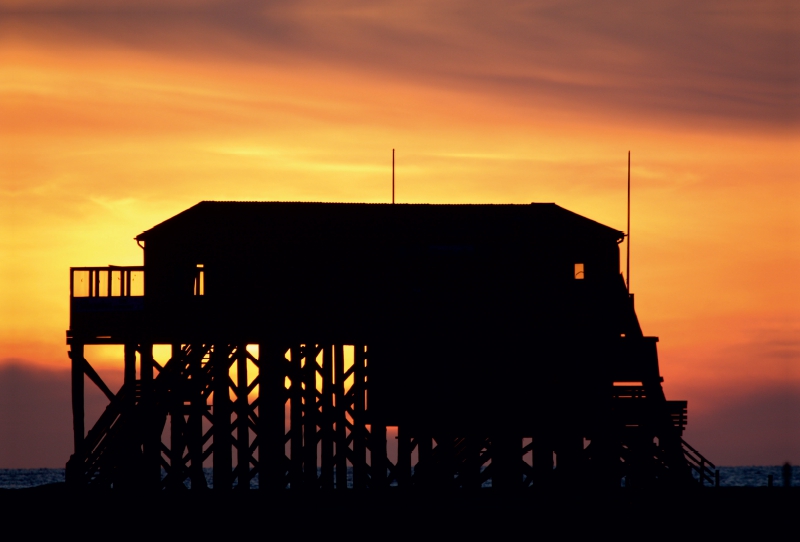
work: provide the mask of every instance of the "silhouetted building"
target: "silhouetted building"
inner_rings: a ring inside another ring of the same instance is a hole
[[[552,484],[627,485],[681,484],[709,480],[713,466],[680,438],[686,422],[686,401],[666,401],[661,385],[655,337],[644,337],[618,266],[622,233],[552,204],[510,205],[411,205],[232,202],[202,202],[137,236],[144,250],[144,267],[75,268],[71,269],[71,319],[68,337],[74,367],[75,452],[68,465],[68,482],[78,485],[120,486],[205,485],[201,469],[204,459],[213,462],[214,487],[246,487],[256,475],[261,488],[346,486],[349,466],[354,487],[416,486],[477,487],[490,479],[493,487],[506,488]],[[86,344],[125,344],[125,384],[117,394],[108,390],[83,356]],[[109,395],[110,406],[85,437],[82,405],[84,372]],[[387,459],[386,427],[398,427],[398,460]],[[170,360],[153,360],[153,344],[171,344]]]

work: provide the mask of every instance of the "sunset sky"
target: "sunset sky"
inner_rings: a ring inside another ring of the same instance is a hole
[[[632,287],[644,333],[657,336],[667,398],[689,400],[688,441],[718,465],[800,463],[800,88],[800,7],[792,1],[504,1],[366,1],[0,0],[0,455],[0,467],[62,467],[71,451],[67,346],[69,266],[141,264],[142,252],[132,237],[202,200],[390,202],[392,147],[397,149],[397,201],[420,203],[553,203],[625,231],[627,151],[632,151]],[[113,382],[120,366],[111,349],[95,349],[90,360]]]

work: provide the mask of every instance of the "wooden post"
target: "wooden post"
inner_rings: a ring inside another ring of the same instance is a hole
[[[302,429],[303,417],[303,401],[302,379],[303,373],[301,361],[301,353],[299,345],[293,345],[290,350],[291,359],[290,413],[290,456],[289,479],[290,485],[294,490],[302,486],[303,450],[303,433]]]
[[[317,417],[318,413],[316,383],[317,368],[316,357],[317,351],[315,343],[306,343],[304,350],[305,364],[303,368],[303,377],[305,385],[303,396],[303,464],[304,468],[303,485],[305,489],[314,489],[318,488],[317,465]]]
[[[334,347],[334,389],[335,411],[335,451],[336,489],[347,489],[347,459],[346,454],[348,449],[346,435],[346,400],[344,378],[344,348],[342,344],[336,344]]]
[[[432,454],[432,437],[426,433],[419,434],[414,438],[417,442],[418,456],[418,462],[415,470],[414,477],[419,485],[426,488],[430,486],[431,478],[433,473]]]
[[[183,459],[186,443],[184,436],[186,425],[184,417],[183,398],[186,382],[182,380],[176,385],[178,389],[173,389],[169,404],[170,412],[170,465],[169,482],[171,487],[181,487],[186,476],[185,465]],[[183,355],[180,344],[171,344],[171,357],[172,363],[184,364]]]
[[[444,442],[447,444],[442,457],[443,461],[442,477],[442,483],[444,488],[449,489],[453,488],[454,484],[454,477],[456,470],[456,438],[450,429],[443,436]]]
[[[368,478],[366,456],[366,446],[367,432],[365,423],[366,405],[366,357],[364,345],[354,345],[354,378],[353,439],[353,488],[366,488],[368,484]]]
[[[140,422],[135,419],[135,409],[137,402],[136,355],[137,344],[124,344],[124,379],[123,383],[124,389],[124,396],[122,406],[122,418],[119,422],[125,430],[121,439],[123,442],[121,446],[123,450],[120,465],[120,475],[118,481],[114,485],[121,488],[129,487],[138,483],[140,479],[135,471],[140,461],[140,444],[136,438],[137,433],[135,425]]]
[[[169,445],[169,462],[170,466],[169,481],[170,487],[181,487],[186,474],[184,471],[183,452],[186,444],[184,439],[185,427],[185,422],[183,416],[183,402],[177,397],[172,397],[170,404]]]
[[[221,345],[214,345],[211,355],[213,378],[213,409],[212,413],[213,425],[213,486],[215,490],[229,490],[232,486],[231,411],[231,405],[229,379],[230,361],[228,348]]]
[[[410,487],[411,475],[411,440],[408,434],[407,426],[403,425],[398,425],[398,450],[397,463],[396,467],[398,487],[405,488]]]
[[[84,391],[84,345],[80,343],[72,343],[70,352],[71,364],[71,396],[73,420],[73,436],[74,454],[70,461],[67,474],[69,485],[82,486],[85,481],[83,477],[85,448],[84,444],[85,434]]]
[[[237,370],[236,414],[237,446],[237,488],[241,490],[248,490],[250,486],[250,457],[249,419],[250,407],[248,395],[247,344],[239,344],[237,348],[235,359]]]
[[[203,467],[203,421],[204,415],[207,411],[207,399],[203,395],[204,378],[208,373],[204,371],[203,360],[206,349],[203,345],[196,344],[189,346],[183,355],[189,356],[186,362],[191,378],[187,383],[190,400],[190,409],[184,436],[190,461],[189,473],[192,489],[206,488],[207,484]]]
[[[513,439],[508,434],[496,434],[492,437],[491,444],[492,470],[492,486],[493,490],[502,491],[507,491],[513,487],[513,473],[512,462],[514,458],[513,447]]]
[[[285,488],[285,437],[286,433],[285,418],[286,389],[285,384],[286,372],[283,367],[288,363],[284,357],[285,349],[272,342],[263,341],[259,346],[259,401],[258,432],[260,473],[259,474],[259,487],[263,490],[276,490]]]
[[[534,485],[537,489],[541,489],[547,486],[551,483],[553,474],[553,448],[544,434],[534,434],[533,440],[532,453],[532,466],[534,473]]]
[[[320,418],[321,453],[321,477],[320,484],[322,488],[330,489],[334,487],[334,435],[333,426],[334,422],[333,409],[333,374],[332,344],[323,345],[322,354],[322,391],[321,404],[322,410]]]
[[[387,487],[387,466],[388,462],[387,451],[387,430],[385,425],[381,424],[377,424],[372,422],[370,436],[371,468],[371,480],[370,487],[374,489],[381,489]]]
[[[462,471],[460,475],[462,479],[462,488],[477,489],[481,487],[480,479],[482,463],[481,460],[481,453],[483,446],[483,439],[476,434],[472,434],[466,437],[465,448],[466,459],[462,464]]]
[[[144,472],[142,481],[144,486],[150,488],[159,488],[161,483],[161,434],[153,416],[154,371],[153,352],[153,344],[140,344],[140,382],[141,386],[140,413],[137,421],[141,424],[143,464]]]

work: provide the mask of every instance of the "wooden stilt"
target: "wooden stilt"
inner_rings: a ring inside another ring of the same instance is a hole
[[[72,343],[70,352],[71,364],[71,397],[73,420],[73,446],[74,452],[66,473],[67,483],[74,486],[81,486],[85,483],[83,473],[83,458],[85,454],[84,444],[85,432],[84,397],[84,345],[80,343]]]
[[[303,376],[304,383],[303,400],[303,488],[310,489],[318,487],[317,464],[317,447],[318,443],[317,432],[317,421],[318,413],[316,384],[317,368],[316,356],[318,352],[314,343],[306,343],[303,352],[304,357]]]
[[[259,405],[258,428],[260,472],[259,477],[259,487],[263,490],[276,490],[285,487],[286,462],[284,446],[285,432],[285,409],[286,397],[285,380],[286,372],[284,368],[287,363],[284,357],[285,349],[272,342],[263,341],[259,346],[260,357],[259,376]]]
[[[291,381],[290,390],[290,452],[289,483],[292,488],[296,489],[302,486],[303,462],[303,435],[302,431],[303,415],[302,362],[300,345],[293,345],[290,350],[290,358],[291,370],[290,377]]]
[[[182,486],[186,475],[186,471],[183,458],[186,445],[184,434],[187,430],[184,414],[183,396],[188,392],[186,382],[181,381],[175,384],[177,389],[173,390],[169,407],[170,429],[170,449],[169,456],[170,470],[168,474],[169,486],[175,488]],[[171,344],[171,358],[173,362],[180,360],[183,367],[183,354],[180,344]]]
[[[347,489],[347,451],[346,406],[346,399],[344,377],[344,346],[337,343],[334,347],[334,399],[335,403],[334,407],[335,423],[335,451],[336,489]]]
[[[246,490],[250,488],[250,434],[249,421],[250,405],[248,395],[247,344],[239,344],[237,348],[235,358],[236,369],[237,373],[236,400],[237,459],[237,489]]]
[[[546,435],[534,435],[532,445],[532,458],[533,480],[534,488],[541,489],[549,486],[552,482],[553,470],[553,449]]]
[[[161,484],[161,436],[160,431],[161,427],[154,415],[154,391],[153,387],[154,377],[153,344],[145,343],[139,346],[140,358],[140,365],[139,369],[140,377],[141,394],[138,421],[141,425],[143,466],[142,483],[145,487],[159,488]]]
[[[432,437],[424,433],[416,436],[418,455],[418,461],[414,476],[416,480],[416,484],[423,487],[430,487],[431,483],[431,475],[434,468],[432,461],[432,452],[433,446]]]
[[[189,405],[189,412],[184,437],[190,462],[189,471],[192,489],[206,488],[207,484],[203,467],[203,455],[204,439],[203,420],[207,411],[207,397],[203,394],[205,377],[208,375],[209,367],[204,367],[203,359],[207,352],[207,346],[196,344],[187,347],[181,354],[186,357],[186,363],[190,377],[189,381],[184,384],[188,387]]]
[[[396,472],[398,486],[402,488],[406,488],[410,486],[411,478],[412,451],[411,446],[411,440],[408,434],[407,426],[403,425],[399,425],[397,438],[398,442],[398,450]]]
[[[369,438],[370,442],[370,464],[371,469],[370,478],[370,488],[379,489],[387,487],[387,430],[385,425],[381,424],[373,423],[371,429]]]
[[[135,409],[140,391],[136,377],[136,353],[138,345],[129,343],[124,346],[124,357],[123,378],[122,417],[121,422],[126,429],[125,435],[120,443],[120,456],[123,460],[120,465],[120,478],[114,483],[115,487],[128,488],[137,484],[140,480],[137,469],[141,461],[141,450],[137,435],[139,431],[139,423],[135,415]]]
[[[229,379],[229,370],[230,366],[229,349],[222,345],[214,345],[211,356],[213,379],[213,409],[212,413],[213,423],[213,485],[216,490],[227,490],[232,488],[231,405]]]
[[[330,489],[334,487],[334,432],[333,397],[334,393],[333,382],[333,346],[327,343],[322,349],[322,382],[320,423],[321,457],[321,477],[320,484],[322,488]]]
[[[368,477],[366,457],[366,448],[367,430],[365,425],[366,403],[366,354],[364,345],[354,345],[354,374],[353,427],[353,488],[366,488],[368,484]]]

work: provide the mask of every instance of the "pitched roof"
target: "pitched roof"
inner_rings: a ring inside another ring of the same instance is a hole
[[[521,228],[539,235],[560,237],[579,236],[600,237],[620,241],[624,233],[550,203],[512,204],[399,204],[203,201],[138,235],[135,239],[144,241],[164,236],[171,238],[190,238],[252,235],[257,236],[286,236],[299,239],[322,235],[350,235],[361,238],[396,236],[403,237],[449,235],[502,235],[505,230],[519,232]]]

